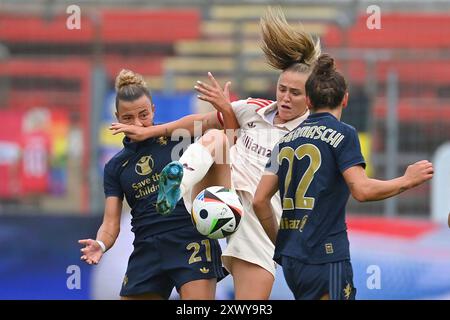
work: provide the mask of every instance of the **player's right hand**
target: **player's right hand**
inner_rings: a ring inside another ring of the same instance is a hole
[[[230,90],[231,82],[228,81],[225,85],[223,89],[210,72],[208,72],[209,84],[201,81],[197,81],[197,85],[194,86],[194,89],[199,93],[198,98],[201,100],[211,103],[214,108],[220,112],[224,113],[228,110],[231,110],[230,94]]]
[[[83,239],[78,241],[78,244],[79,243],[85,246],[85,247],[80,250],[82,252],[81,259],[82,260],[91,265],[94,264],[98,264],[103,254],[102,250],[98,242],[92,239]]]
[[[408,166],[405,172],[404,176],[408,181],[411,188],[416,186],[428,180],[430,180],[433,176],[434,171],[432,163],[427,160],[422,160]]]
[[[132,125],[125,124],[121,123],[112,123],[110,127],[109,126],[109,130],[111,130],[113,135],[115,135],[119,133],[123,133],[129,138],[134,141],[142,141],[149,138],[154,137],[152,134],[152,130],[151,127],[143,127]]]

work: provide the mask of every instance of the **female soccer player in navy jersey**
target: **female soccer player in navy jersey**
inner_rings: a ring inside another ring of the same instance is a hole
[[[158,189],[158,183],[161,171],[172,159],[172,152],[177,143],[165,137],[155,137],[140,142],[132,141],[127,136],[124,140],[124,148],[107,163],[104,170],[105,209],[103,223],[98,231],[96,240],[86,239],[79,241],[83,246],[81,259],[90,264],[97,264],[103,255],[114,243],[119,233],[120,218],[124,196],[132,210],[132,230],[135,235],[134,250],[129,259],[128,266],[120,294],[123,299],[167,299],[175,286],[182,299],[215,299],[216,279],[224,277],[220,259],[221,251],[218,241],[206,238],[196,231],[182,201],[178,202],[171,216],[162,216],[156,212],[155,205]],[[144,127],[153,126],[154,107],[150,93],[142,77],[128,70],[122,70],[116,80],[116,115],[119,122]]]
[[[306,82],[306,101],[312,113],[302,124],[281,139],[272,152],[272,156],[266,167],[266,171],[259,184],[253,202],[254,210],[267,234],[275,245],[274,260],[281,264],[287,282],[296,299],[354,299],[356,290],[353,286],[353,277],[345,219],[345,208],[350,192],[357,201],[367,201],[380,200],[391,197],[431,179],[433,175],[433,168],[430,162],[423,160],[409,166],[403,176],[392,180],[384,181],[367,178],[365,171],[365,162],[362,155],[356,129],[340,121],[342,110],[346,107],[348,100],[347,86],[343,77],[335,68],[334,60],[328,55],[324,54],[319,58],[316,66]],[[279,189],[284,210],[279,224],[270,206],[270,199]]]

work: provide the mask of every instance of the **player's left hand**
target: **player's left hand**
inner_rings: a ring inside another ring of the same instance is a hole
[[[228,81],[223,89],[210,72],[208,72],[208,77],[210,81],[210,85],[201,81],[197,81],[197,85],[194,86],[195,90],[199,93],[198,98],[201,100],[206,101],[212,104],[215,109],[222,113],[231,109],[230,94],[230,90],[231,82]]]
[[[429,180],[433,177],[434,171],[432,163],[427,160],[422,160],[408,166],[405,172],[404,176],[409,183],[410,188],[414,187],[428,180]]]

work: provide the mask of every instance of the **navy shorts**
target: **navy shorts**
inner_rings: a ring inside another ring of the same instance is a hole
[[[126,273],[122,285],[120,296],[129,296],[150,293],[158,294],[167,300],[175,286],[178,291],[183,284],[196,280],[217,278],[218,281],[226,275],[221,263],[221,248],[217,240],[209,239],[202,235],[193,226],[178,229],[134,241],[134,250],[130,256]]]
[[[356,290],[353,285],[353,274],[351,262],[347,260],[323,264],[305,264],[294,258],[283,255],[281,259],[284,276],[289,287],[293,293],[296,300],[318,300],[327,296],[332,300],[355,300]]]

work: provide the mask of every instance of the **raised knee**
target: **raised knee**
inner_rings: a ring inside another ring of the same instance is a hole
[[[226,136],[222,130],[214,129],[212,129],[207,131],[203,137],[203,138],[208,144],[212,142],[217,146],[228,146],[228,141]]]
[[[228,155],[229,145],[228,140],[225,134],[221,130],[213,129],[207,132],[202,138],[199,142],[209,150],[216,164],[221,164],[228,163]]]

